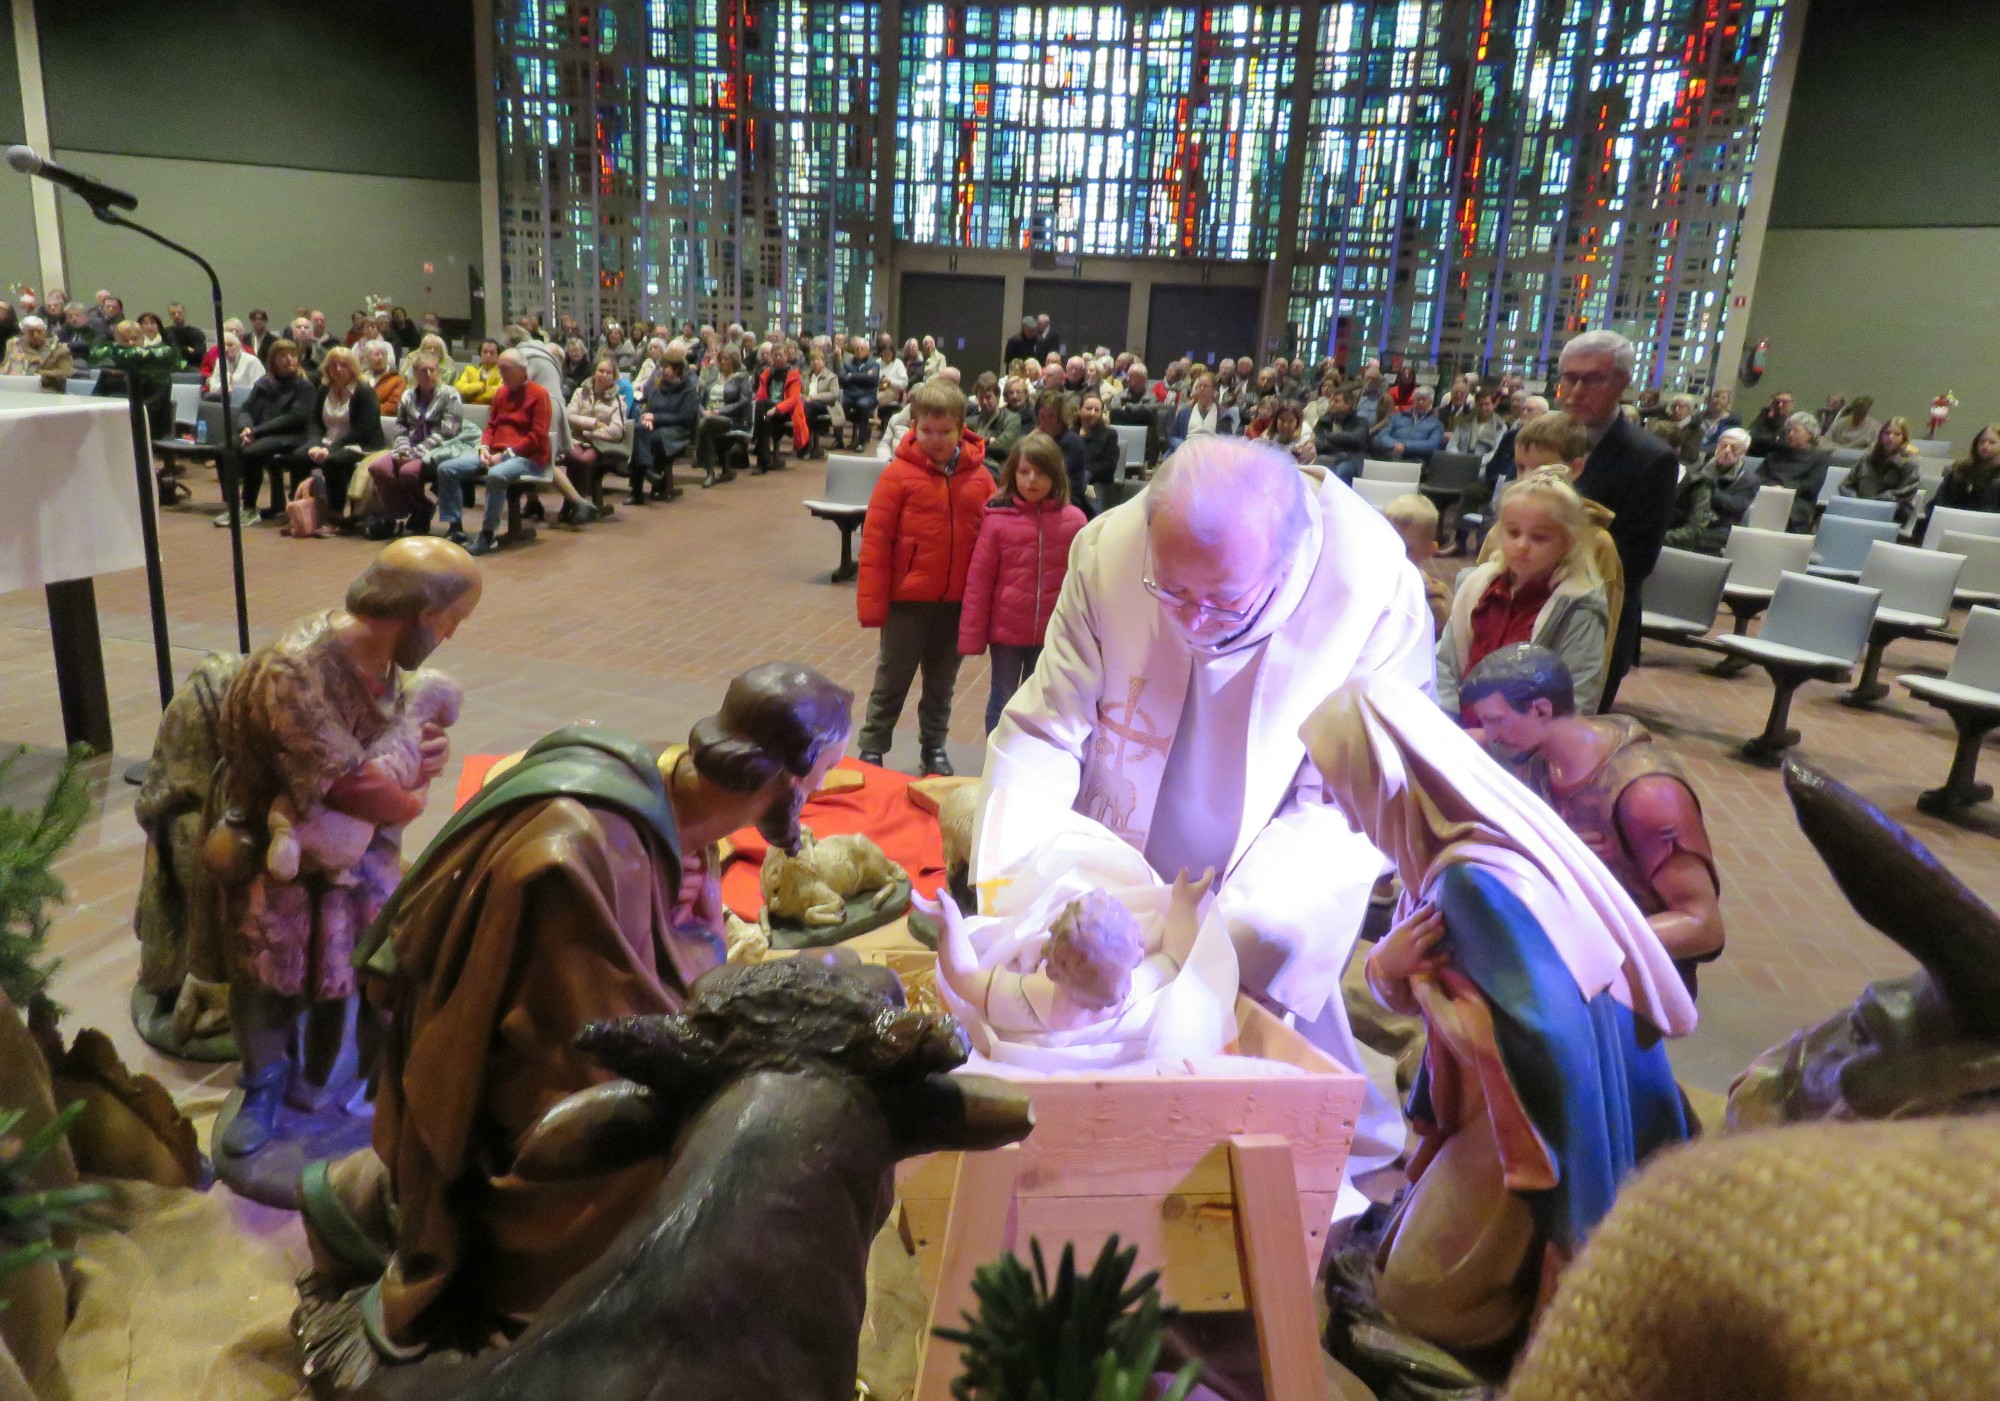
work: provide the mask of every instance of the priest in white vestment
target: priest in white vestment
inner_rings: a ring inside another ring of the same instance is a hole
[[[1334,475],[1315,481],[1283,454],[1238,438],[1200,437],[1167,459],[1142,497],[1096,519],[1077,537],[1037,670],[1015,695],[989,743],[973,859],[973,881],[1006,866],[1044,835],[1032,814],[1054,801],[1098,822],[1141,851],[1162,879],[1212,868],[1220,874],[1218,905],[1238,954],[1242,983],[1343,1064],[1363,1068],[1338,987],[1383,859],[1326,801],[1298,732],[1305,719],[1332,691],[1355,675],[1386,672],[1433,694],[1435,641],[1423,583],[1391,525]],[[1349,1163],[1356,1173],[1389,1162],[1403,1147],[1400,1113],[1371,1087]]]

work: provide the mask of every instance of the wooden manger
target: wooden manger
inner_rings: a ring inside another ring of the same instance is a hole
[[[932,1300],[929,1327],[956,1326],[974,1306],[973,1271],[1034,1238],[1052,1261],[1069,1242],[1086,1263],[1112,1233],[1139,1249],[1138,1270],[1160,1269],[1162,1296],[1186,1310],[1249,1310],[1255,1318],[1266,1394],[1270,1401],[1319,1401],[1326,1388],[1312,1288],[1365,1088],[1363,1077],[1340,1066],[1252,999],[1238,996],[1239,1052],[1299,1066],[1305,1076],[1098,1077],[1066,1074],[1020,1081],[1035,1101],[1036,1128],[1025,1142],[992,1153],[935,1155],[904,1163],[897,1174],[904,1231]],[[948,1401],[959,1350],[927,1331],[916,1401]],[[864,953],[905,971],[909,953]]]

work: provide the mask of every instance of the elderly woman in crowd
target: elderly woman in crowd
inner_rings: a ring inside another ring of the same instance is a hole
[[[1784,420],[1780,439],[1769,449],[1756,472],[1761,483],[1794,489],[1795,493],[1787,529],[1801,533],[1809,529],[1830,461],[1830,452],[1820,444],[1817,418],[1811,413],[1798,410]]]
[[[573,391],[565,410],[572,442],[563,460],[581,494],[594,497],[598,476],[607,469],[622,469],[627,460],[624,446],[627,424],[624,402],[618,386],[618,371],[615,361],[607,356],[596,361],[591,377]],[[558,518],[568,523],[577,514],[567,501]]]
[[[393,348],[388,342],[376,340],[367,343],[365,380],[375,392],[380,412],[383,416],[393,418],[397,411],[407,383],[405,376],[398,372],[393,359]]]
[[[368,465],[373,491],[367,534],[372,541],[392,538],[403,521],[411,534],[428,534],[433,508],[423,489],[424,482],[435,478],[437,463],[476,449],[479,438],[479,427],[464,416],[462,401],[455,388],[445,381],[437,356],[420,348],[412,366],[412,384],[402,395],[395,418],[395,437],[388,452],[371,458]]]
[[[627,340],[624,329],[619,323],[614,321],[606,324],[603,339],[599,347],[597,358],[611,358],[621,373],[629,373],[634,367],[638,353],[635,347]]]
[[[246,525],[283,515],[284,463],[305,448],[315,400],[314,386],[301,370],[298,347],[283,338],[272,345],[270,369],[252,388],[239,417],[238,463],[241,474],[240,519]],[[270,505],[259,517],[255,507],[266,472],[271,482]],[[227,510],[213,519],[218,528],[230,524]]]
[[[304,449],[284,459],[295,498],[310,490],[322,495],[325,521],[330,525],[341,523],[353,472],[364,456],[386,447],[378,398],[361,379],[353,351],[341,348],[327,354]]]
[[[417,355],[428,353],[435,357],[441,382],[450,386],[454,381],[458,370],[450,356],[442,336],[434,331],[427,331],[422,337],[417,350],[404,357],[398,368],[407,383],[414,383],[414,363]]]
[[[1842,481],[1839,495],[1868,500],[1892,500],[1895,504],[1895,521],[1906,524],[1913,514],[1921,485],[1917,453],[1911,443],[1910,425],[1904,417],[1894,416],[1881,425],[1873,444]]]
[[[249,389],[264,373],[264,366],[245,346],[241,337],[236,331],[227,331],[225,335],[224,353],[211,370],[204,384],[204,393],[207,397],[220,399],[224,387]]]
[[[646,344],[643,357],[637,362],[630,379],[634,395],[643,396],[666,359],[670,349],[669,341],[655,335]]]
[[[921,345],[925,378],[934,378],[946,368],[947,358],[939,347],[934,337],[924,336]]]
[[[10,343],[4,362],[0,362],[0,373],[15,376],[31,376],[39,378],[44,389],[60,393],[73,370],[74,358],[69,346],[49,335],[47,324],[40,316],[30,315],[20,319],[20,332]]]
[[[1675,451],[1677,459],[1684,465],[1692,465],[1702,460],[1703,425],[1696,413],[1696,402],[1692,395],[1677,393],[1666,401],[1663,413],[1648,421],[1646,425],[1653,434]]]
[[[581,337],[571,336],[564,341],[564,356],[561,367],[561,379],[566,394],[572,393],[581,385],[588,382],[592,374],[594,366],[587,347]]]

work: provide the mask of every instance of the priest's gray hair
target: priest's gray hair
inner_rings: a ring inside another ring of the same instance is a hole
[[[1635,372],[1636,352],[1633,342],[1623,335],[1611,330],[1599,329],[1584,332],[1570,340],[1562,350],[1559,361],[1567,361],[1573,353],[1601,353],[1610,355],[1619,371],[1629,377]]]
[[[1248,440],[1205,434],[1189,442],[1167,459],[1154,475],[1145,496],[1145,511],[1149,529],[1162,512],[1173,514],[1179,527],[1205,546],[1218,546],[1249,535],[1272,540],[1273,561],[1287,559],[1310,528],[1311,519],[1305,496],[1305,478],[1290,455]]]

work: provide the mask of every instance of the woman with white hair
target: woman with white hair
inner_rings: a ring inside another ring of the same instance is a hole
[[[1406,1108],[1420,1140],[1404,1193],[1373,1259],[1375,1301],[1397,1326],[1447,1349],[1481,1349],[1515,1339],[1613,1201],[1622,1182],[1655,1152],[1688,1139],[1692,1130],[1661,1038],[1685,1036],[1697,1024],[1695,1005],[1664,946],[1624,889],[1570,829],[1419,692],[1393,677],[1372,674],[1341,685],[1305,722],[1300,732],[1332,806],[1394,864],[1404,886],[1394,926],[1366,959],[1367,985],[1385,1008],[1424,1020],[1429,1042]]]
[[[0,375],[39,377],[44,389],[59,393],[72,372],[74,357],[69,347],[49,334],[47,324],[38,314],[21,318],[19,334],[10,342],[4,362],[0,362]]]
[[[235,330],[225,331],[224,353],[210,370],[203,387],[205,397],[220,399],[225,382],[229,387],[247,390],[263,377],[265,370],[261,361],[246,348],[242,336]]]
[[[1817,418],[1809,412],[1793,412],[1785,421],[1781,438],[1769,450],[1755,472],[1759,483],[1789,488],[1795,491],[1787,529],[1796,533],[1810,531],[1812,519],[1830,462],[1830,452],[1819,444],[1820,431]]]

